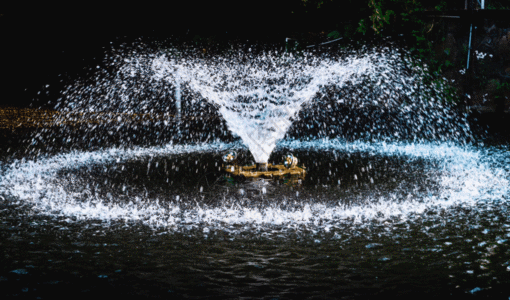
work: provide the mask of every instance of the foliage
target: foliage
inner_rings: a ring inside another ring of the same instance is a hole
[[[510,9],[510,1],[508,0],[501,0],[499,1],[486,1],[486,9],[490,9],[494,10],[499,9]]]
[[[498,82],[496,87],[495,98],[496,99],[503,98],[505,93],[509,91],[510,91],[510,83],[506,82],[500,83]]]
[[[395,11],[388,9],[385,11],[383,11],[383,1],[370,0],[368,4],[373,10],[373,15],[369,17],[372,22],[372,26],[371,27],[374,31],[377,34],[381,34],[380,29],[384,28],[384,23],[389,24],[389,20],[391,16],[395,15]]]
[[[446,71],[458,70],[465,67],[467,60],[467,48],[457,50],[454,58],[452,54],[452,49],[446,48],[445,39],[447,35],[445,27],[440,25],[444,24],[444,20],[425,16],[424,11],[446,12],[455,9],[464,9],[464,3],[440,0],[363,0],[343,2],[344,8],[348,6],[351,13],[345,20],[345,14],[341,22],[345,24],[351,22],[347,25],[339,25],[329,31],[328,38],[335,39],[340,37],[360,39],[362,37],[378,37],[392,35],[399,35],[404,37],[412,53],[429,66],[427,71],[432,75],[438,77]],[[300,0],[304,5],[317,9],[330,10],[334,5],[342,2],[338,0]],[[510,9],[510,0],[492,0],[486,2],[486,9]],[[486,84],[491,72],[490,66],[486,65],[478,71],[477,81],[482,85]],[[445,87],[444,90],[450,102],[460,93],[451,87]],[[501,97],[509,87],[507,82],[498,87],[496,97]],[[479,2],[473,1],[474,9],[480,8]],[[341,16],[341,6],[337,6],[338,15]],[[478,64],[482,67],[483,61]]]
[[[314,7],[321,8],[321,7],[324,3],[324,0],[302,0],[302,1],[305,6],[309,5]],[[333,0],[329,0],[330,3]]]
[[[339,31],[335,30],[336,31],[333,31],[327,35],[327,36],[335,39],[341,37],[341,35]]]

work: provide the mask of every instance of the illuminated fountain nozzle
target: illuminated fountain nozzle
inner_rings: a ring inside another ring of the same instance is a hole
[[[288,168],[293,168],[297,166],[298,161],[297,157],[296,157],[291,154],[287,154],[284,158],[284,166]]]
[[[235,151],[231,151],[227,153],[222,157],[222,158],[225,163],[230,164],[235,163],[235,162],[237,159],[237,153]]]

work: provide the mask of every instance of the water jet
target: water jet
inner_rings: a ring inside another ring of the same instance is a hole
[[[433,78],[406,51],[367,47],[322,57],[311,52],[300,55],[269,52],[256,54],[237,52],[211,59],[185,54],[178,57],[155,52],[126,52],[107,58],[108,69],[99,69],[93,84],[73,83],[63,90],[50,120],[28,141],[34,151],[22,159],[8,158],[0,164],[0,216],[5,239],[13,259],[3,277],[12,270],[55,269],[68,273],[54,261],[73,261],[79,272],[87,273],[91,262],[101,262],[113,282],[120,272],[140,279],[140,269],[131,270],[133,256],[150,263],[142,273],[156,272],[157,278],[169,278],[183,273],[202,278],[207,289],[226,283],[225,277],[241,286],[234,294],[238,296],[252,284],[265,285],[276,280],[288,291],[296,291],[296,282],[307,285],[310,279],[299,277],[304,267],[320,279],[323,290],[375,282],[375,278],[396,279],[387,274],[397,274],[410,265],[417,266],[416,277],[401,279],[411,284],[446,273],[440,280],[473,291],[472,282],[484,289],[493,284],[479,281],[477,274],[505,282],[507,264],[508,241],[509,149],[467,143],[473,138],[466,118],[443,100],[445,80]],[[337,278],[356,278],[363,275],[362,282],[341,284]],[[51,251],[38,251],[39,244],[43,249],[66,248],[56,259]],[[21,257],[21,246],[33,251],[30,259]],[[175,281],[184,294],[197,288],[181,284]],[[250,272],[267,281],[243,279]],[[439,262],[424,269],[422,261]],[[16,234],[28,242],[17,245]],[[251,176],[253,180],[237,180],[233,177]],[[336,276],[322,278],[325,270]],[[121,266],[111,265],[112,255]],[[47,144],[57,149],[44,149]]]

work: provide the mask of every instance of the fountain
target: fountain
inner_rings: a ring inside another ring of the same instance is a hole
[[[191,297],[197,292],[238,296],[248,287],[271,284],[274,277],[290,297],[301,294],[294,283],[311,284],[285,263],[296,260],[296,264],[324,266],[318,270],[352,275],[356,268],[368,269],[361,282],[345,284],[343,289],[355,294],[354,284],[366,287],[418,258],[442,263],[417,269],[416,274],[448,274],[454,277],[428,276],[429,286],[461,285],[462,293],[476,293],[505,282],[510,267],[501,252],[508,254],[509,158],[507,149],[474,144],[468,121],[443,99],[446,80],[429,75],[406,51],[384,47],[351,49],[328,55],[309,53],[294,54],[273,52],[247,53],[234,51],[222,57],[207,58],[186,52],[131,51],[109,56],[92,81],[69,84],[56,104],[55,126],[37,131],[30,143],[34,152],[22,159],[10,158],[0,164],[0,219],[9,226],[20,221],[23,237],[33,226],[67,234],[69,253],[84,253],[82,237],[97,241],[93,253],[113,253],[102,245],[119,245],[128,252],[137,252],[139,236],[153,253],[178,255],[172,261],[191,273],[211,272],[203,283],[179,284],[165,289]],[[190,268],[179,259],[189,254],[199,261],[207,256],[196,255],[202,242],[221,247],[213,260]],[[233,293],[215,289],[226,274],[241,287],[232,287]],[[313,285],[330,287],[332,298],[339,275]],[[265,166],[282,175],[264,179],[264,170],[253,171],[256,165]],[[127,265],[94,276],[109,276],[115,279]],[[253,241],[259,261],[242,249]],[[32,269],[12,264],[16,276]],[[479,283],[473,274],[497,279]],[[265,280],[250,279],[239,274],[256,274]],[[157,259],[147,258],[153,269],[158,269]],[[285,243],[289,241],[298,245],[295,253]],[[128,239],[117,236],[112,232],[127,232]],[[309,250],[324,256],[313,257],[304,253]],[[94,258],[109,266],[108,258]],[[119,254],[123,263],[130,255]],[[0,285],[7,275],[0,273]]]

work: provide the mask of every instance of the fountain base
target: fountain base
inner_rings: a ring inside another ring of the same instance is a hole
[[[243,176],[247,178],[256,178],[261,177],[272,178],[276,178],[288,175],[299,177],[299,179],[304,179],[306,175],[305,167],[292,166],[289,168],[283,165],[275,165],[267,163],[258,163],[255,165],[248,166],[228,165],[223,165],[223,170],[229,173],[234,176]]]

